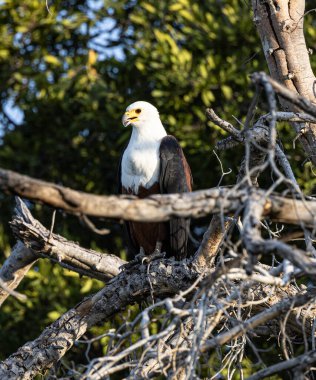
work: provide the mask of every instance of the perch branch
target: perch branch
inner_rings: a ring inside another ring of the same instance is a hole
[[[105,320],[127,306],[141,300],[151,293],[151,286],[157,296],[169,293],[174,293],[187,288],[188,284],[193,282],[196,277],[196,272],[192,272],[186,263],[170,260],[152,261],[149,273],[146,265],[137,265],[133,271],[124,271],[111,280],[106,287],[93,296],[89,297],[73,308],[44,330],[42,334],[35,340],[26,344],[0,364],[0,378],[21,379],[31,379],[37,374],[49,368],[63,356],[71,347],[86,331],[90,327]]]

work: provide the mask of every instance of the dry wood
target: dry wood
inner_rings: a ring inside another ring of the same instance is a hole
[[[287,111],[297,111],[297,106],[316,117],[315,106],[309,102],[315,103],[315,77],[311,67],[309,56],[305,41],[303,28],[305,4],[304,0],[291,1],[285,0],[268,1],[260,0],[252,0],[252,4],[254,15],[254,21],[261,39],[263,49],[269,68],[272,78],[276,81],[270,81],[274,89],[278,94],[284,97],[280,99],[283,108]],[[316,124],[311,123],[307,123],[303,131],[300,131],[299,138],[304,148],[307,155],[315,165],[316,163],[316,157],[315,153],[316,141]],[[287,88],[286,92],[279,83],[281,83]]]
[[[247,380],[259,380],[278,373],[285,371],[294,369],[296,367],[300,367],[304,366],[304,369],[309,368],[316,362],[316,350],[312,350],[296,357],[276,364],[263,369],[259,371],[255,374],[247,378]]]
[[[24,242],[25,246],[30,248],[32,252],[32,257],[48,258],[66,268],[76,272],[82,275],[86,275],[103,281],[107,281],[117,275],[120,271],[120,267],[127,262],[114,255],[102,253],[80,247],[79,245],[47,230],[38,220],[34,219],[27,207],[18,197],[17,199],[16,214],[11,223],[12,229],[16,237]]]
[[[264,72],[254,73],[251,77],[254,82],[260,84],[269,83],[272,87],[275,92],[283,98],[289,101],[315,118],[316,116],[316,105],[306,98],[293,91],[290,90],[275,80],[271,78]],[[305,119],[311,122],[315,120]],[[288,120],[291,121],[291,119]],[[297,120],[300,121],[302,120]]]
[[[197,191],[190,193],[158,195],[143,199],[127,196],[99,196],[77,191],[50,183],[36,180],[30,177],[24,176],[14,172],[0,169],[0,189],[6,190],[32,200],[40,201],[48,205],[59,208],[72,213],[86,214],[95,216],[147,222],[152,221],[164,221],[173,216],[198,218],[213,213],[229,213],[241,209],[249,196],[247,189],[239,190],[235,188],[216,188]],[[314,226],[316,215],[316,201],[305,201],[273,195],[267,197],[264,191],[258,189],[257,192],[266,200],[264,208],[264,217],[268,216],[274,221],[292,224]]]
[[[44,371],[58,361],[86,331],[90,327],[105,320],[127,306],[141,300],[151,292],[151,286],[157,296],[169,293],[173,294],[187,288],[188,284],[193,282],[197,275],[185,262],[176,262],[172,260],[153,261],[148,274],[147,266],[141,264],[136,266],[132,271],[126,271],[122,272],[110,281],[105,288],[93,296],[89,297],[73,308],[44,330],[42,334],[35,340],[26,344],[0,364],[0,379],[31,379],[37,374]]]
[[[243,322],[241,322],[236,326],[226,332],[222,333],[206,342],[206,344],[202,347],[201,351],[204,352],[211,349],[222,345],[246,332],[255,328],[259,326],[276,317],[280,316],[288,311],[304,305],[312,300],[316,297],[316,289],[314,288],[303,294],[290,298],[284,299],[267,309]]]
[[[8,289],[13,290],[17,287],[28,271],[35,262],[36,262],[37,258],[30,249],[29,249],[20,242],[18,242],[13,248],[9,257],[5,261],[0,269],[0,278],[4,285],[4,287],[0,286],[0,306],[4,302],[9,295]]]

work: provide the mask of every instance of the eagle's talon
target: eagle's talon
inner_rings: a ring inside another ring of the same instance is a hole
[[[166,256],[166,252],[162,252],[161,253],[160,248],[155,248],[154,252],[152,254],[148,255],[145,256],[142,260],[142,264],[147,264],[151,263],[151,262],[165,257]]]
[[[157,243],[157,245],[155,249],[152,254],[148,255],[146,255],[144,250],[141,246],[139,254],[137,254],[134,258],[134,259],[127,263],[122,265],[119,269],[122,271],[130,269],[138,264],[147,265],[153,261],[163,258],[165,258],[166,254],[166,252],[161,252],[160,247]]]
[[[134,258],[134,259],[125,264],[121,265],[119,269],[122,271],[130,269],[136,265],[142,263],[143,265],[143,261],[146,257],[144,249],[141,246],[140,248],[140,252]]]

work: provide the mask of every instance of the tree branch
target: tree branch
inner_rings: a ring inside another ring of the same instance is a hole
[[[85,332],[90,327],[105,320],[127,306],[143,299],[153,291],[156,296],[171,294],[187,288],[188,284],[193,282],[197,275],[185,262],[176,262],[171,260],[152,261],[149,273],[147,266],[140,264],[131,271],[125,271],[120,273],[108,283],[106,287],[93,296],[86,299],[65,314],[44,330],[42,334],[35,340],[26,344],[0,364],[0,379],[31,379],[38,373],[44,371],[58,361]]]
[[[256,373],[248,378],[247,380],[260,380],[271,375],[285,371],[294,369],[296,367],[300,367],[304,364],[310,367],[315,363],[316,359],[316,350],[312,350],[292,359],[286,360],[261,370]]]
[[[82,275],[86,275],[103,281],[107,281],[117,275],[120,271],[120,267],[127,262],[114,255],[101,253],[83,248],[73,242],[69,241],[62,237],[52,233],[48,230],[38,221],[34,219],[27,207],[18,197],[17,199],[16,214],[11,224],[12,229],[16,238],[23,241],[24,245],[32,250],[32,257],[48,258],[66,268],[76,272]]]
[[[268,321],[287,312],[288,310],[303,306],[304,305],[314,299],[316,295],[316,289],[312,288],[307,292],[301,295],[296,296],[291,298],[284,299],[267,309],[255,315],[244,322],[240,322],[238,325],[208,341],[205,344],[201,349],[202,352],[205,352],[218,346],[220,346],[237,337],[246,332],[266,323]]]
[[[33,179],[11,171],[0,169],[0,188],[29,199],[42,202],[50,206],[60,208],[71,213],[82,213],[95,216],[146,222],[167,220],[174,216],[196,218],[215,213],[231,213],[242,208],[249,195],[247,188],[240,190],[233,188],[216,188],[189,193],[157,195],[142,199],[129,196],[99,196],[77,191],[50,183]],[[258,194],[266,198],[264,209],[264,217],[269,216],[273,221],[299,225],[303,223],[308,226],[314,226],[316,215],[316,201],[304,201],[273,195],[266,197],[265,191],[257,189]]]
[[[18,242],[13,248],[9,257],[5,261],[0,270],[0,279],[3,283],[3,288],[0,284],[0,307],[6,299],[10,294],[7,290],[13,290],[17,287],[28,271],[36,261],[37,259],[36,255],[29,249],[20,242]]]

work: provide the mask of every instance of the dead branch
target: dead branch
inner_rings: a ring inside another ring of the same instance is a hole
[[[72,213],[83,213],[94,216],[147,222],[152,221],[164,221],[173,216],[198,218],[214,213],[232,213],[241,208],[244,204],[249,195],[247,189],[241,190],[225,188],[216,188],[189,193],[157,195],[142,199],[129,196],[99,196],[77,191],[50,183],[33,179],[13,172],[0,169],[0,188],[33,200],[40,201],[48,205],[59,208]],[[308,226],[314,226],[316,211],[316,201],[303,201],[274,195],[267,197],[264,209],[264,217],[269,216],[273,221],[294,224],[304,223]],[[264,196],[264,190],[255,190]]]
[[[303,96],[295,92],[290,90],[280,83],[270,77],[264,72],[254,73],[250,76],[254,83],[261,84],[269,83],[272,87],[275,92],[283,98],[287,100],[292,104],[296,105],[296,106],[315,118],[316,116],[316,105],[312,102]],[[314,97],[315,99],[315,94]]]
[[[0,279],[4,286],[0,286],[0,307],[2,304],[10,294],[9,290],[13,291],[19,284],[33,264],[36,262],[37,258],[30,249],[29,249],[20,242],[18,242],[13,248],[10,255],[3,264],[0,270]]]
[[[234,340],[247,332],[249,337],[264,334],[277,337],[279,332],[278,320],[288,311],[292,321],[288,320],[287,330],[295,334],[302,334],[305,328],[302,322],[308,327],[315,317],[315,309],[310,310],[316,294],[315,289],[311,289],[311,294],[305,291],[304,298],[296,288],[291,286],[282,292],[275,292],[272,287],[263,286],[257,287],[255,275],[250,276],[248,281],[241,282],[235,287],[227,275],[237,279],[236,270],[232,264],[223,271],[217,271],[216,279],[206,291],[210,294],[210,298],[195,298],[194,302],[189,302],[179,307],[176,306],[179,301],[179,296],[172,299],[165,299],[147,308],[137,316],[134,321],[125,326],[126,332],[120,332],[117,337],[117,343],[113,344],[106,355],[91,362],[85,374],[86,378],[97,379],[106,376],[124,356],[131,355],[136,348],[144,347],[144,351],[138,362],[133,362],[134,368],[128,378],[152,378],[162,373],[169,378],[177,378],[180,374],[182,368],[191,363],[191,355],[200,356],[208,343],[217,339],[206,340],[214,330],[226,329],[225,333],[217,335],[221,339],[226,337],[225,341],[219,343],[232,345]],[[172,321],[166,330],[163,326],[160,332],[150,334],[148,315],[156,308],[166,307],[165,318]],[[137,331],[137,325],[142,323],[144,316],[147,324],[141,328],[147,330],[141,340],[123,351],[119,349],[122,339]],[[242,315],[250,318],[243,321],[229,315],[239,306],[243,309]],[[205,306],[205,325],[200,325],[199,316]],[[198,345],[195,338],[199,335],[199,328],[202,334]],[[252,309],[251,318],[247,311],[248,307]],[[265,329],[260,330],[257,326],[264,324]],[[223,289],[228,286],[232,291],[227,290],[222,294]],[[238,300],[242,295],[243,304],[239,304]],[[306,303],[310,304],[303,309],[301,305]],[[310,330],[306,330],[306,334],[310,334]],[[218,348],[216,344],[211,350]],[[200,288],[195,295],[200,294]],[[291,296],[284,301],[285,296]]]
[[[169,293],[173,294],[187,288],[188,283],[193,282],[197,274],[191,270],[185,262],[176,262],[172,260],[162,260],[151,263],[149,274],[145,265],[137,265],[133,271],[125,271],[120,273],[108,283],[106,287],[93,296],[86,299],[65,314],[44,330],[42,334],[35,340],[26,344],[0,364],[0,378],[21,379],[31,379],[38,373],[44,371],[58,361],[85,332],[90,327],[110,317],[128,305],[142,299],[151,293],[151,286],[158,297]]]
[[[291,359],[284,361],[263,369],[259,371],[255,374],[247,378],[247,380],[259,380],[265,378],[274,374],[289,370],[293,370],[296,367],[300,368],[301,366],[306,372],[306,369],[311,367],[315,363],[316,359],[316,350],[312,350],[301,355]]]
[[[47,230],[38,220],[34,219],[27,207],[18,197],[17,200],[15,216],[11,223],[12,229],[16,238],[22,241],[26,247],[30,248],[32,253],[32,257],[48,258],[52,261],[59,264],[64,267],[80,274],[99,279],[103,281],[107,281],[117,275],[120,271],[119,267],[127,262],[114,255],[101,253],[83,248],[77,244]]]
[[[263,324],[272,319],[285,313],[290,309],[291,310],[304,305],[315,298],[316,294],[316,289],[314,288],[301,295],[298,295],[292,298],[284,299],[267,309],[244,322],[240,322],[239,324],[228,331],[223,333],[208,341],[201,349],[202,353],[203,352],[222,345],[246,332],[255,328]]]

